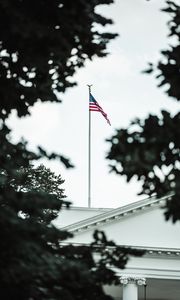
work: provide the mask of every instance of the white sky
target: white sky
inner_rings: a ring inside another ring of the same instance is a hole
[[[150,113],[158,114],[162,108],[177,112],[178,105],[175,100],[168,99],[162,89],[157,88],[157,81],[151,76],[141,74],[142,70],[146,69],[148,62],[156,62],[160,56],[160,50],[166,49],[168,43],[167,38],[168,31],[166,24],[168,20],[168,15],[158,10],[165,4],[165,0],[119,0],[113,5],[100,7],[97,11],[114,20],[114,25],[106,28],[121,35],[110,43],[108,50],[111,55],[102,59],[96,58],[91,62],[87,62],[85,67],[78,71],[74,79],[78,81],[78,86],[71,89],[61,96],[63,103],[59,105],[55,104],[36,104],[30,117],[17,120],[14,113],[9,122],[13,130],[14,141],[23,136],[28,141],[30,149],[35,149],[36,145],[41,145],[50,152],[55,151],[70,157],[76,168],[67,170],[57,161],[44,163],[57,173],[61,174],[65,181],[64,187],[69,200],[76,206],[87,206],[88,200],[87,184],[88,164],[88,91],[87,84],[93,84],[92,91],[93,95],[107,113],[112,124],[111,128],[99,113],[92,113],[92,207],[116,207],[141,199],[136,195],[140,190],[140,184],[134,180],[128,185],[123,177],[109,173],[108,162],[105,157],[110,145],[104,141],[113,135],[116,129],[128,126],[131,120],[137,117],[144,118]]]

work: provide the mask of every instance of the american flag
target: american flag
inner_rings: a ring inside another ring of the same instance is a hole
[[[100,112],[106,120],[109,125],[111,126],[111,124],[108,118],[106,113],[104,112],[102,108],[95,99],[90,92],[89,103],[89,111],[91,111]]]

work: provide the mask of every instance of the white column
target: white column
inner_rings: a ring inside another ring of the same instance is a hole
[[[138,293],[137,284],[134,282],[129,282],[128,284],[123,286],[123,300],[138,300]]]
[[[124,276],[120,277],[120,282],[123,286],[123,300],[138,300],[138,285],[145,285],[146,283],[146,282],[145,278],[135,277]]]

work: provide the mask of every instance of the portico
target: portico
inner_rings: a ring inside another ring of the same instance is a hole
[[[140,201],[115,209],[108,209],[103,211],[90,209],[84,209],[84,216],[83,218],[82,208],[76,209],[76,221],[64,227],[61,225],[60,227],[68,230],[74,234],[74,238],[70,242],[81,244],[89,244],[92,240],[92,234],[95,229],[103,230],[106,234],[108,238],[114,240],[117,245],[123,245],[137,249],[141,249],[146,251],[145,255],[141,257],[131,257],[124,270],[117,269],[116,272],[119,282],[119,286],[104,286],[107,293],[113,296],[114,299],[119,300],[180,300],[180,240],[179,236],[180,230],[180,223],[166,222],[163,215],[162,205],[164,205],[164,201],[168,200],[168,196],[160,199],[153,198]],[[64,212],[64,217],[67,223],[68,212]],[[77,216],[80,211],[80,217],[78,222]],[[64,219],[62,214],[61,221]],[[73,214],[72,210],[69,214]],[[58,219],[56,224],[58,227]]]

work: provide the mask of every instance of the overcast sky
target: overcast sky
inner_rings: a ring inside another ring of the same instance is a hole
[[[109,56],[102,59],[95,58],[92,62],[87,62],[85,67],[77,72],[75,78],[78,83],[77,87],[71,89],[61,96],[64,102],[60,105],[54,104],[36,104],[30,117],[17,120],[14,113],[9,123],[13,130],[13,137],[14,141],[22,137],[29,141],[29,148],[34,150],[37,145],[41,145],[50,152],[55,151],[70,157],[76,168],[67,170],[57,161],[44,163],[54,171],[61,174],[65,181],[64,187],[68,198],[77,206],[87,206],[88,200],[87,184],[88,164],[88,91],[87,84],[93,84],[92,93],[109,117],[112,124],[111,128],[99,113],[92,113],[92,207],[117,207],[139,199],[137,194],[140,190],[140,185],[134,180],[130,184],[126,183],[125,178],[109,173],[108,162],[105,157],[110,146],[105,140],[113,135],[117,128],[126,127],[134,117],[145,118],[149,113],[159,114],[161,109],[166,109],[176,113],[178,107],[176,101],[168,99],[162,89],[157,88],[157,82],[153,77],[141,73],[147,66],[147,62],[156,62],[160,56],[160,50],[165,49],[168,43],[167,36],[168,31],[166,24],[168,20],[167,14],[160,12],[160,8],[164,6],[165,0],[117,0],[114,5],[99,8],[98,12],[114,20],[114,25],[106,29],[120,34],[118,38],[109,44]]]

